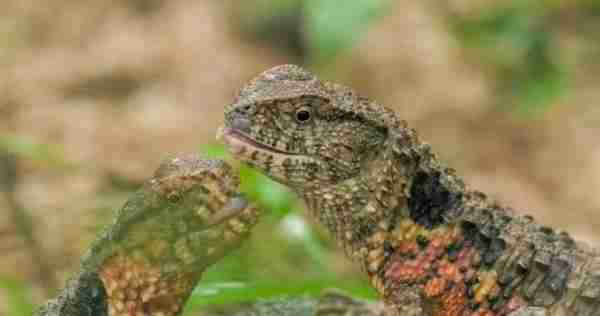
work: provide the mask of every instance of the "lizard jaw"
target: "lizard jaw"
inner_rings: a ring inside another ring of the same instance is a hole
[[[232,155],[237,159],[251,166],[260,169],[266,175],[272,179],[283,184],[296,188],[306,185],[306,181],[299,177],[300,183],[295,183],[290,177],[287,165],[315,164],[317,159],[300,154],[286,152],[260,143],[256,141],[237,129],[225,126],[218,129],[217,134],[217,139],[223,141]]]
[[[217,140],[223,140],[229,149],[232,154],[237,155],[243,155],[248,149],[250,147],[256,151],[267,152],[271,154],[283,156],[298,156],[295,154],[291,153],[280,150],[260,143],[256,141],[242,132],[234,128],[226,127],[220,127],[217,132]]]

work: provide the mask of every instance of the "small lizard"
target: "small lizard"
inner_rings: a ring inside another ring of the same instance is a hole
[[[236,99],[225,110],[225,124],[218,132],[236,158],[293,189],[306,203],[312,215],[325,225],[350,257],[359,263],[389,308],[398,315],[473,316],[561,315],[600,316],[600,256],[598,251],[575,241],[567,234],[538,224],[529,216],[516,214],[510,209],[493,202],[482,193],[468,188],[455,172],[440,163],[428,145],[393,111],[356,93],[345,86],[320,80],[310,72],[293,65],[283,65],[265,71],[241,89]]]
[[[37,312],[37,316],[61,316],[82,315],[105,316],[127,316],[150,315],[174,316],[180,314],[185,302],[204,271],[238,246],[247,237],[261,212],[237,193],[239,178],[229,165],[222,161],[203,159],[196,155],[182,155],[163,162],[154,175],[127,202],[115,215],[113,222],[109,224],[82,259],[80,272],[67,285],[56,299],[50,301]]]

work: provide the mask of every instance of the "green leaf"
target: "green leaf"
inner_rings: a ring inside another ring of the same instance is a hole
[[[280,228],[286,236],[291,242],[297,242],[303,251],[311,258],[323,274],[330,275],[334,271],[329,271],[327,263],[329,250],[316,235],[308,225],[304,218],[298,214],[294,213],[286,215],[280,223]]]
[[[295,198],[291,191],[284,186],[274,181],[257,171],[247,167],[242,167],[240,174],[241,176],[241,183],[240,190],[256,201],[271,214],[276,214],[278,218],[287,215],[293,209],[296,202]]]
[[[213,144],[205,144],[200,147],[200,153],[205,156],[212,159],[225,159],[229,158],[229,155],[226,150],[225,148],[226,147],[221,144],[211,143]]]

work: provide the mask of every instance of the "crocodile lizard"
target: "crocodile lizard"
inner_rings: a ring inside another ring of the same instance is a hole
[[[88,315],[99,316],[178,315],[191,292],[205,270],[239,245],[248,235],[259,216],[259,211],[236,192],[240,179],[227,163],[217,160],[203,159],[196,155],[182,155],[163,162],[152,177],[126,203],[115,215],[114,219],[92,245],[81,261],[81,272],[71,279],[57,298],[50,301],[37,312],[37,316],[59,316]]]
[[[265,71],[245,85],[231,104],[225,107],[225,124],[218,132],[235,158],[257,169],[293,190],[305,201],[311,214],[326,226],[349,257],[359,263],[393,315],[478,316],[557,315],[600,316],[600,252],[574,240],[566,233],[536,223],[532,217],[519,214],[467,186],[454,170],[443,165],[425,142],[393,111],[358,94],[348,87],[320,80],[310,72],[294,65],[282,65]]]

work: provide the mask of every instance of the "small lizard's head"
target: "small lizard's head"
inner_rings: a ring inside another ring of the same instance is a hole
[[[351,90],[342,86],[318,80],[313,74],[297,66],[291,65],[283,65],[265,71],[245,86],[234,101],[225,111],[225,124],[219,134],[236,158],[262,171],[272,178],[297,190],[302,191],[319,186],[333,184],[358,176],[368,171],[368,167],[383,149],[387,136],[387,121],[395,117],[391,111],[369,102],[357,95]]]

